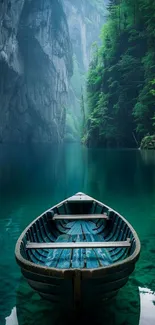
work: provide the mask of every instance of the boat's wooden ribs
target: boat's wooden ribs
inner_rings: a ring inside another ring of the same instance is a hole
[[[129,237],[126,241],[110,242],[85,242],[59,243],[40,243],[32,242],[27,243],[26,248],[27,249],[40,249],[38,248],[47,249],[66,249],[87,248],[100,248],[125,247],[130,247],[131,245]]]
[[[87,215],[89,214],[84,214],[70,215],[72,214],[64,215],[59,215],[55,214],[53,218],[53,220],[83,220],[98,219],[104,219],[109,220],[109,219],[108,215],[104,214],[93,214]]]

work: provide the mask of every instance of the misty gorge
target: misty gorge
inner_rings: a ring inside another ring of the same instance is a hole
[[[0,0],[0,249],[0,325],[67,325],[71,324],[108,325],[155,325],[155,319],[155,71],[155,0]],[[79,307],[78,314],[75,305]]]
[[[63,140],[65,135],[66,115],[69,121],[67,126],[70,137],[77,138],[79,125],[77,120],[80,118],[80,110],[79,106],[81,87],[82,87],[81,76],[74,81],[76,77],[76,73],[82,76],[87,71],[89,64],[91,48],[91,44],[98,38],[102,24],[105,20],[104,15],[92,1],[84,1],[66,0],[62,1],[56,0],[20,0],[16,1],[6,0],[0,2],[0,17],[1,21],[0,40],[0,92],[1,96],[0,107],[0,140],[2,143],[15,142],[23,143],[32,142],[42,142],[59,143]],[[74,74],[73,67],[74,63],[78,67]],[[70,126],[70,119],[72,123],[75,127]],[[104,1],[105,6],[108,1]]]

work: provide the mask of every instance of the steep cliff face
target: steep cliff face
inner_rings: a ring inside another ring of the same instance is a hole
[[[60,0],[4,0],[0,2],[0,21],[1,25],[0,32],[0,141],[3,142],[42,142],[46,141],[55,142],[60,142],[64,136],[65,118],[66,114],[65,109],[67,100],[68,86],[68,80],[72,73],[72,50],[69,35],[66,17]]]
[[[101,0],[103,1],[97,0],[63,0],[64,7],[66,14],[69,27],[70,35],[73,47],[73,50],[77,58],[79,64],[79,68],[84,71],[87,71],[89,65],[90,59],[91,49],[92,43],[99,40],[99,36],[101,28],[106,20],[107,10],[106,8],[109,0]]]
[[[85,73],[87,72],[88,68],[91,58],[91,54],[92,44],[97,41],[99,44],[100,40],[99,37],[101,29],[103,25],[106,21],[108,13],[107,6],[110,0],[63,0],[63,5],[66,15],[68,23],[70,36],[73,48],[74,57],[73,55],[74,70],[69,87],[69,107],[67,115],[66,128],[66,140],[71,141],[78,140],[80,137],[82,121],[81,107],[81,99],[84,94],[85,84]]]

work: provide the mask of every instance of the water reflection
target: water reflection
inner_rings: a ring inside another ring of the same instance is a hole
[[[150,165],[155,165],[155,150],[142,150],[140,151],[141,155],[141,156],[145,164]]]
[[[17,313],[16,308],[17,307],[14,307],[11,312],[10,316],[6,317],[6,325],[18,325]]]
[[[22,277],[20,285],[17,292],[17,309],[15,306],[12,310],[10,315],[6,317],[6,321],[5,325],[27,325],[25,324],[34,325],[53,325],[57,324],[61,325],[70,324],[79,324],[83,325],[87,323],[95,325],[101,324],[116,325],[126,325],[124,324],[133,325],[154,325],[155,315],[155,293],[148,289],[139,287],[140,301],[140,309],[139,306],[139,302],[137,305],[138,297],[138,288],[132,287],[130,283],[127,286],[121,290],[117,298],[112,301],[111,305],[103,305],[101,309],[95,310],[94,314],[91,312],[91,318],[85,314],[79,316],[81,317],[77,319],[77,316],[66,313],[65,315],[64,311],[59,312],[52,304],[47,302],[43,300],[34,292],[31,289],[27,284],[25,280]],[[140,321],[139,318],[139,309],[140,311]]]
[[[65,195],[64,172],[65,166],[64,147],[37,146],[33,147],[19,146],[1,146],[0,155],[0,218],[7,216],[14,210],[25,205],[30,204],[38,205],[38,212],[41,212],[42,206],[47,208],[57,200],[57,194],[59,191],[59,196],[63,199]]]
[[[154,325],[155,323],[155,292],[154,292],[147,288],[143,288],[139,287],[140,296],[141,306],[140,320],[139,325]]]
[[[79,191],[85,192],[112,206],[116,198],[119,203],[119,197],[134,197],[139,191],[142,196],[148,192],[152,193],[154,191],[155,173],[154,166],[142,165],[142,158],[145,162],[153,153],[149,152],[145,153],[138,151],[122,150],[114,151],[99,149],[88,149],[78,145],[58,146],[51,147],[50,145],[39,145],[34,147],[28,146],[8,146],[0,145],[0,209],[1,215],[8,215],[10,210],[28,203],[28,201],[34,202],[47,208],[53,204]],[[155,155],[154,160],[155,165]]]
[[[141,151],[89,149],[76,145],[53,147],[49,145],[31,147],[25,146],[10,146],[0,145],[0,247],[4,247],[1,251],[0,272],[0,324],[4,325],[16,316],[14,306],[16,306],[19,325],[50,325],[55,318],[56,312],[51,309],[51,304],[45,303],[23,283],[16,296],[16,289],[20,281],[21,274],[14,257],[14,248],[17,238],[25,227],[38,215],[44,210],[76,192],[84,192],[106,203],[124,215],[132,224],[140,236],[141,242],[145,239],[145,244],[142,250],[141,258],[137,264],[139,268],[135,278],[140,280],[140,284],[135,280],[136,286],[130,280],[127,287],[122,289],[114,304],[110,307],[102,308],[100,315],[97,319],[95,313],[93,324],[123,325],[127,324],[137,325],[139,320],[139,294],[138,287],[146,286],[154,290],[154,247],[155,193],[155,183],[154,152],[147,152],[147,157],[151,156],[151,162],[147,163],[148,159]],[[92,323],[93,316],[88,322]]]
[[[130,280],[125,287],[121,289],[117,297],[112,300],[110,304],[102,303],[104,304],[94,306],[88,310],[79,315],[76,315],[67,310],[60,310],[58,306],[55,306],[48,302],[40,298],[38,294],[31,289],[23,278],[21,278],[19,288],[17,289],[16,304],[18,321],[18,325],[62,325],[66,325],[77,324],[84,325],[88,324],[97,325],[126,325],[124,324],[133,325],[138,325],[139,323],[140,308],[139,295],[138,287],[134,286]]]

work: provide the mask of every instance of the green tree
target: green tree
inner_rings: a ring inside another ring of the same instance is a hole
[[[88,145],[121,146],[125,146],[130,147],[137,146],[137,138],[139,143],[142,137],[148,133],[153,134],[155,130],[155,53],[154,49],[155,39],[155,2],[148,0],[110,0],[109,7],[109,17],[101,32],[101,46],[98,48],[94,46],[92,61],[90,65],[87,80],[87,94],[88,110],[86,134],[86,141]]]

